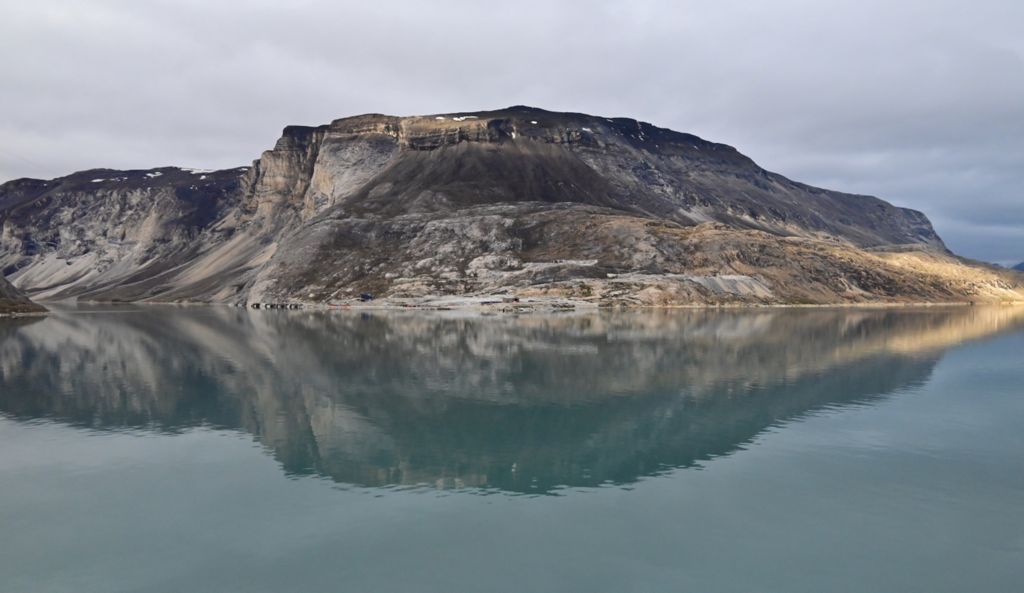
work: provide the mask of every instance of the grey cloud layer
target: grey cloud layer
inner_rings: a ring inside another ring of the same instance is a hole
[[[635,117],[734,145],[766,167],[802,181],[841,190],[869,193],[927,212],[952,248],[966,255],[1006,263],[1024,258],[1024,4],[1014,0],[778,1],[485,2],[419,1],[330,2],[0,1],[0,78],[0,180],[24,176],[49,177],[88,167],[231,166],[247,163],[272,144],[285,123],[315,124],[364,111],[408,114],[483,109],[523,103],[553,109]]]

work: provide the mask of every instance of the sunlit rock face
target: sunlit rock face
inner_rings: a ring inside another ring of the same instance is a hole
[[[882,200],[809,187],[764,170],[734,148],[633,120],[515,107],[497,111],[412,117],[362,115],[315,127],[289,126],[275,145],[250,166],[218,172],[167,167],[143,171],[92,170],[49,181],[17,180],[0,186],[0,265],[13,282],[33,296],[111,301],[336,302],[367,292],[393,298],[433,295],[498,294],[570,297],[621,305],[1019,300],[1020,277],[953,259],[922,213],[893,206]]]
[[[640,312],[511,317],[478,317],[449,314],[367,314],[253,311],[230,308],[121,307],[113,311],[57,308],[44,320],[0,323],[0,413],[15,419],[48,419],[89,429],[176,432],[201,426],[250,433],[291,473],[319,475],[352,485],[427,484],[542,492],[562,486],[628,482],[675,467],[686,467],[746,447],[766,428],[818,410],[847,405],[867,405],[928,380],[935,363],[951,345],[1021,329],[1024,309],[1010,307],[880,311]]]

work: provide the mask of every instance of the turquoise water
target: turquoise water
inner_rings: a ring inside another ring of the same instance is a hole
[[[461,314],[311,313],[207,307],[82,307],[57,310],[45,320],[0,321],[0,592],[412,591],[991,592],[1020,593],[1024,574],[1024,310],[1011,308],[615,313],[483,318]]]

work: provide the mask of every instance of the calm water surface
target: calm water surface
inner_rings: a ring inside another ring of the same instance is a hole
[[[60,308],[44,320],[0,322],[0,592],[396,592],[473,591],[498,592],[1024,592],[1024,308],[974,308],[885,311],[666,312],[507,317],[251,311],[228,308]]]

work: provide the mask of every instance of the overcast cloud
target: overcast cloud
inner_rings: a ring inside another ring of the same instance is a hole
[[[413,0],[348,2],[280,1],[0,1],[0,181],[24,176],[51,177],[92,167],[143,168],[164,165],[226,167],[247,164],[272,145],[285,124],[318,124],[367,111],[404,115],[494,108],[516,104],[634,118],[734,145],[763,166],[798,180],[834,189],[877,195],[897,204],[926,211],[953,250],[970,257],[1006,263],[1024,260],[1024,2],[1017,0],[687,0],[462,2]]]

